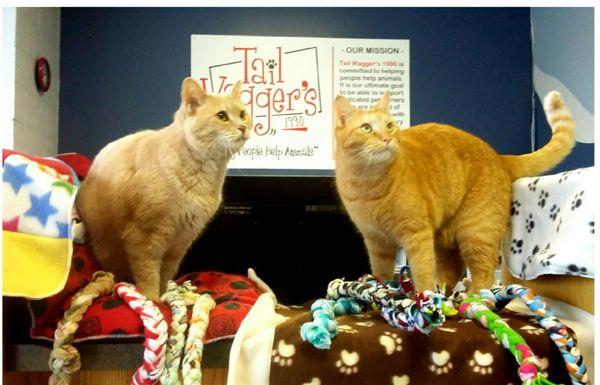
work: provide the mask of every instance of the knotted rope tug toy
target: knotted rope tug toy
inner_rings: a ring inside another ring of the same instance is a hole
[[[209,314],[216,304],[210,295],[199,295],[195,293],[196,289],[189,280],[178,286],[174,281],[168,281],[167,290],[160,300],[167,303],[171,308],[172,318],[166,356],[165,368],[161,377],[161,385],[181,385],[179,374],[182,352],[185,351],[182,367],[184,385],[195,385],[201,383],[201,369],[200,365],[203,347],[203,339],[208,326]],[[193,305],[192,314],[189,327],[187,339],[185,334],[188,324],[187,305]]]
[[[49,379],[49,385],[69,385],[71,381],[71,376],[80,369],[81,365],[80,356],[76,348],[72,345],[75,333],[84,314],[92,303],[92,301],[96,298],[110,293],[114,284],[114,277],[112,273],[99,271],[93,274],[92,282],[75,294],[69,308],[64,314],[63,318],[58,324],[55,333],[53,347],[50,355],[49,364],[52,373]]]
[[[161,385],[180,385],[179,374],[179,368],[183,349],[185,345],[185,334],[188,324],[188,319],[186,303],[183,297],[184,288],[179,286],[173,281],[169,281],[167,285],[167,289],[161,298],[161,301],[167,303],[171,309],[171,323],[169,329],[169,337],[167,347],[165,363],[165,368],[161,376]]]
[[[518,373],[523,385],[555,385],[548,380],[542,372],[543,368],[540,360],[533,352],[521,335],[508,326],[499,316],[490,310],[488,302],[474,295],[470,295],[463,301],[459,307],[459,312],[464,318],[475,319],[494,334],[501,343],[504,348],[508,349],[515,358],[519,366]]]
[[[188,335],[185,346],[185,353],[182,365],[182,372],[184,380],[184,385],[197,385],[201,384],[201,363],[203,347],[203,341],[209,321],[209,314],[216,304],[210,295],[206,294],[199,295],[194,293],[195,300],[193,304],[192,315],[189,328]]]
[[[507,286],[495,286],[490,290],[482,290],[480,293],[481,297],[489,300],[497,311],[502,310],[512,299],[519,298],[523,301],[534,314],[536,321],[542,327],[547,330],[548,334],[559,350],[565,361],[567,370],[574,385],[580,385],[589,384],[589,377],[587,373],[587,368],[583,361],[582,353],[577,349],[575,340],[558,318],[556,318],[545,302],[538,296],[534,295],[533,290],[517,284],[512,284]]]
[[[127,304],[133,310],[139,315],[145,328],[145,339],[144,362],[142,366],[136,370],[132,378],[131,385],[153,385],[158,381],[165,367],[165,358],[168,327],[160,311],[156,305],[145,297],[136,287],[129,283],[122,282],[115,285],[114,290]]]
[[[303,324],[300,331],[301,337],[304,341],[309,341],[311,344],[319,349],[329,349],[332,339],[338,334],[337,323],[334,317],[345,314],[359,314],[362,310],[360,306],[355,300],[347,298],[340,298],[334,301],[326,299],[319,299],[314,302],[311,307],[311,311],[313,316],[313,321],[309,322]]]
[[[418,330],[426,335],[445,321],[445,315],[451,315],[456,313],[450,303],[444,300],[442,295],[429,291],[422,293],[416,293],[412,298],[400,288],[391,288],[380,282],[370,275],[364,275],[357,281],[344,281],[340,279],[336,279],[330,282],[327,289],[327,297],[333,299],[348,297],[368,304],[372,304],[381,310],[382,315],[390,325],[409,331]]]

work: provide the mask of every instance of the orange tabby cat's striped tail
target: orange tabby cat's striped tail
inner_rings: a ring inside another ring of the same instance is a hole
[[[544,99],[544,108],[546,116],[553,133],[549,142],[537,151],[523,155],[501,155],[511,175],[511,179],[515,180],[522,177],[529,177],[539,175],[551,169],[562,161],[571,151],[575,144],[574,126],[571,114],[558,91],[551,91]]]

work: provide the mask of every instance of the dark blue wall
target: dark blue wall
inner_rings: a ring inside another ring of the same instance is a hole
[[[182,79],[190,74],[190,34],[264,35],[359,38],[411,39],[411,118],[413,124],[435,121],[453,124],[480,136],[501,153],[524,153],[530,151],[531,101],[532,86],[529,8],[452,9],[384,8],[264,8],[127,9],[63,8],[61,30],[61,75],[59,147],[61,152],[74,151],[93,156],[108,142],[142,128],[157,128],[168,124],[179,103],[179,92]]]

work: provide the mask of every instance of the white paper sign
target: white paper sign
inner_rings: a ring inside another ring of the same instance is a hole
[[[385,91],[391,91],[391,109],[401,127],[410,126],[409,81],[409,40],[344,39],[203,35],[191,35],[191,76],[200,82],[209,93],[228,93],[237,80],[242,80],[242,99],[248,106],[253,118],[253,134],[242,149],[228,164],[231,169],[333,170],[333,100],[338,93],[344,95],[356,106],[371,107]]]

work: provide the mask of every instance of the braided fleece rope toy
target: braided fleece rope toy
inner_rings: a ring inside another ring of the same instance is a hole
[[[190,320],[188,335],[185,346],[185,353],[182,365],[182,372],[184,380],[184,385],[188,385],[201,384],[201,363],[203,347],[203,341],[209,321],[209,312],[217,305],[210,295],[206,294],[199,295],[194,293],[195,300],[193,304],[192,316]],[[188,291],[188,299],[190,298],[193,291]],[[193,287],[190,282],[189,286]]]
[[[54,338],[53,349],[50,355],[49,364],[52,374],[49,379],[49,385],[66,385],[70,384],[72,374],[78,371],[81,367],[80,356],[76,348],[72,345],[75,333],[84,314],[92,303],[94,299],[100,296],[109,294],[114,284],[114,277],[112,273],[100,271],[94,273],[92,281],[82,289],[75,294],[69,308],[64,314],[63,319],[58,323]]]
[[[495,286],[490,290],[482,290],[480,293],[481,297],[490,301],[496,310],[502,310],[512,299],[519,298],[523,301],[534,314],[536,320],[543,328],[547,330],[549,336],[558,348],[565,361],[566,367],[569,374],[574,385],[584,385],[589,383],[589,377],[587,373],[587,368],[583,361],[583,358],[572,335],[568,332],[566,328],[547,306],[545,302],[530,289],[517,284],[513,284],[506,286]]]
[[[131,381],[131,385],[151,385],[156,384],[164,369],[165,365],[166,342],[168,335],[168,327],[160,311],[156,305],[145,297],[136,287],[129,283],[121,282],[114,285],[114,290],[127,304],[127,305],[139,315],[145,328],[145,341],[144,362],[142,366],[136,370]]]
[[[419,330],[423,333],[427,334],[445,321],[445,314],[452,314],[454,309],[446,303],[441,295],[429,291],[415,294],[414,299],[410,298],[401,288],[393,289],[377,281],[372,275],[365,275],[357,281],[344,281],[340,279],[336,279],[330,282],[327,289],[327,298],[334,299],[345,297],[355,299],[359,301],[374,305],[381,310],[383,317],[393,326],[409,331]]]
[[[188,324],[187,307],[183,295],[186,288],[178,285],[173,281],[169,281],[167,285],[167,290],[160,299],[171,307],[171,323],[169,329],[169,337],[167,347],[165,363],[165,369],[161,376],[161,385],[180,385],[179,370],[182,352],[185,345],[185,334]]]
[[[339,298],[335,301],[321,298],[317,300],[312,304],[311,309],[313,321],[304,323],[301,328],[300,334],[303,341],[307,341],[319,349],[329,349],[332,340],[338,333],[337,323],[335,319],[335,315],[352,314],[356,314],[361,312],[361,308],[359,304],[351,299],[347,298]]]
[[[520,335],[511,328],[496,314],[490,310],[489,306],[493,306],[490,301],[479,298],[478,296],[470,295],[459,305],[459,313],[466,318],[475,319],[494,334],[506,349],[512,353],[519,365],[518,373],[523,385],[555,385],[546,379],[542,371],[542,365],[539,359],[533,352],[521,335]]]

